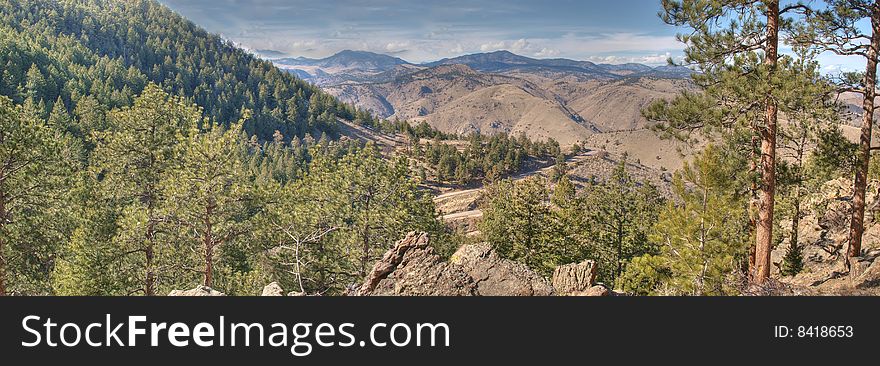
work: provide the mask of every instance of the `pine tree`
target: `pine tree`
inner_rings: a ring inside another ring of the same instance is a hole
[[[563,238],[559,228],[555,225],[556,221],[549,205],[549,196],[546,179],[532,177],[521,181],[503,180],[489,187],[486,193],[487,199],[483,207],[483,218],[480,224],[480,230],[489,244],[503,257],[521,262],[545,276],[549,276],[557,265],[562,264]]]
[[[674,192],[681,198],[680,202],[671,201],[660,215],[659,220],[652,231],[651,240],[659,246],[659,254],[635,258],[621,280],[624,290],[638,294],[727,295],[735,293],[737,285],[733,275],[741,258],[747,255],[748,232],[745,208],[736,192],[735,177],[744,166],[739,162],[725,159],[726,151],[710,145],[690,163],[676,173],[674,180]]]
[[[46,96],[47,82],[45,77],[36,64],[31,64],[26,75],[26,81],[25,85],[26,95],[26,100],[29,100],[33,102],[42,101]],[[40,113],[44,113],[45,111],[41,109]]]
[[[167,201],[163,208],[168,219],[181,229],[180,238],[188,247],[201,248],[204,286],[213,287],[215,260],[218,249],[247,232],[247,212],[245,204],[249,197],[244,167],[239,154],[239,138],[242,122],[232,125],[228,130],[206,120],[205,126],[191,125],[188,133],[177,146],[179,150],[176,159],[162,181],[162,195]]]
[[[133,106],[111,111],[109,119],[110,129],[99,135],[99,141],[95,151],[94,168],[103,177],[102,186],[125,208],[120,219],[120,230],[115,240],[126,249],[127,254],[144,256],[133,264],[142,274],[143,282],[139,289],[144,295],[151,296],[157,293],[158,260],[162,250],[167,249],[170,239],[160,227],[166,220],[161,209],[168,199],[163,193],[161,183],[164,177],[173,167],[179,157],[176,147],[179,132],[202,124],[201,110],[178,97],[172,97],[151,83],[135,101]]]
[[[783,160],[778,169],[780,191],[778,195],[783,215],[788,216],[791,224],[787,234],[789,245],[782,266],[782,273],[786,275],[796,275],[803,267],[802,249],[799,244],[799,228],[804,197],[809,189],[819,184],[809,184],[816,181],[816,174],[808,170],[807,161],[810,152],[816,144],[818,133],[825,131],[836,123],[839,116],[836,104],[827,97],[832,94],[834,89],[827,80],[818,74],[818,64],[809,60],[809,56],[802,55],[785,76],[784,87],[793,93],[782,99],[787,105],[783,106],[789,122],[780,128],[779,139],[779,153]]]
[[[690,110],[698,113],[689,117],[675,113],[689,108],[669,108],[669,103],[659,102],[651,107],[646,114],[650,119],[666,122],[666,129],[693,130],[708,126],[725,127],[732,123],[745,124],[754,130],[755,144],[760,143],[760,164],[755,165],[760,177],[756,190],[758,194],[754,267],[750,271],[758,284],[769,278],[771,268],[770,255],[772,247],[776,184],[776,167],[777,119],[779,111],[779,97],[776,93],[784,90],[778,85],[779,61],[780,27],[789,23],[784,15],[805,9],[801,4],[780,6],[780,0],[664,0],[661,18],[668,24],[690,28],[692,32],[678,37],[686,46],[686,61],[699,65],[702,74],[693,77],[707,94],[700,98],[688,93],[672,104],[700,102],[699,104],[712,107],[706,110]],[[707,118],[707,111],[717,110],[719,105],[724,112],[708,112],[725,118]],[[722,99],[725,103],[713,103]]]
[[[571,206],[574,202],[576,198],[576,189],[570,178],[566,175],[563,175],[557,182],[554,188],[552,198],[551,200],[554,205],[561,208],[565,208]]]
[[[651,252],[653,248],[648,241],[649,230],[657,218],[657,207],[661,206],[662,200],[654,187],[649,184],[636,182],[628,173],[626,169],[627,164],[625,155],[619,162],[611,178],[607,181],[587,188],[583,203],[584,213],[583,219],[585,224],[581,230],[586,230],[586,235],[593,249],[595,258],[599,261],[599,278],[613,287],[621,275],[629,259]]]
[[[13,292],[46,291],[40,289],[51,271],[50,259],[56,251],[53,241],[60,240],[51,233],[58,222],[63,221],[64,217],[50,218],[56,214],[61,215],[59,199],[64,196],[64,189],[69,183],[67,179],[76,166],[68,146],[67,137],[13,103],[10,99],[0,96],[0,161],[4,162],[0,168],[0,296]],[[29,286],[30,281],[39,283]],[[10,275],[9,269],[15,269]]]
[[[853,195],[853,207],[847,253],[849,257],[860,257],[864,230],[865,198],[869,172],[875,104],[878,60],[880,56],[880,1],[870,0],[825,0],[827,6],[821,10],[807,12],[806,24],[800,28],[793,39],[795,44],[801,47],[834,53],[838,55],[860,57],[866,59],[866,68],[864,74],[848,74],[841,81],[841,90],[858,93],[863,96],[861,136],[857,153]],[[871,24],[866,32],[860,24],[865,20]]]
[[[417,181],[409,177],[409,167],[405,159],[385,160],[371,144],[363,148],[354,148],[337,157],[332,145],[327,152],[316,156],[310,165],[308,175],[303,179],[278,188],[270,188],[267,194],[269,203],[260,219],[263,223],[260,236],[272,253],[276,254],[281,265],[275,280],[309,293],[341,293],[349,286],[362,280],[378,256],[409,231],[427,231],[435,243],[443,243],[446,237],[442,224],[438,221],[436,208],[428,195],[418,189]]]

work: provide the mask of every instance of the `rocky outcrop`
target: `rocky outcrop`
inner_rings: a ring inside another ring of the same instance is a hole
[[[596,272],[597,268],[594,261],[586,261],[579,263],[560,266],[555,269],[552,279],[552,284],[558,295],[573,295],[580,294],[592,289],[595,285]],[[599,293],[598,288],[590,293]]]
[[[264,287],[262,291],[261,296],[284,296],[284,292],[280,285],[276,282],[273,282],[268,285]]]
[[[452,256],[450,262],[454,265],[461,267],[474,281],[476,285],[476,292],[482,296],[551,296],[554,292],[553,288],[548,281],[524,265],[516,262],[501,258],[488,244],[478,244],[474,245],[464,245]]]
[[[190,290],[172,290],[167,296],[226,296],[225,293],[220,292],[206,286],[199,286]]]
[[[361,296],[469,296],[476,295],[476,287],[472,278],[459,267],[445,261],[435,253],[429,242],[428,234],[412,232],[408,234],[404,239],[396,243],[394,247],[384,254],[383,258],[375,264],[365,282],[354,294]]]
[[[488,244],[466,245],[460,248],[452,257],[450,261],[446,261],[434,252],[425,233],[410,233],[385,254],[381,260],[377,262],[365,281],[355,293],[361,296],[549,296],[555,292],[548,281],[522,264],[501,258]]]

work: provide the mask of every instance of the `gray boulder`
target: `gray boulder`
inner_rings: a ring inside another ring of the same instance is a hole
[[[172,290],[168,296],[226,296],[225,293],[220,292],[206,286],[199,286],[195,288],[190,290]]]
[[[280,285],[276,282],[272,282],[264,287],[262,291],[261,296],[284,296],[284,292]]]

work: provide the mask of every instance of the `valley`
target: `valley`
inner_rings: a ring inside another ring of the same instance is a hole
[[[423,121],[445,133],[464,135],[472,133],[491,134],[502,132],[514,135],[522,133],[534,140],[556,139],[564,147],[589,140],[594,134],[644,129],[647,121],[641,116],[641,109],[654,100],[672,98],[676,93],[693,88],[689,80],[690,70],[683,67],[652,67],[638,64],[610,65],[562,59],[535,59],[517,55],[506,51],[469,55],[417,65],[389,56],[360,51],[343,51],[333,56],[318,60],[298,58],[274,59],[276,65],[307,80],[342,100],[369,111],[381,118],[406,120],[415,123]]]

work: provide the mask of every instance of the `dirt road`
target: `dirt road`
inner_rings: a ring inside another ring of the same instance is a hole
[[[434,197],[434,201],[444,214],[442,218],[447,222],[467,219],[480,218],[483,214],[480,209],[460,211],[452,210],[444,210],[444,207],[463,207],[460,200],[474,200],[485,187],[476,188],[447,192]],[[537,175],[547,175],[552,171],[553,165],[530,171],[524,172],[511,177],[514,180],[522,180]],[[575,166],[588,159],[596,155],[598,151],[587,151],[567,158],[566,163],[570,166]]]

